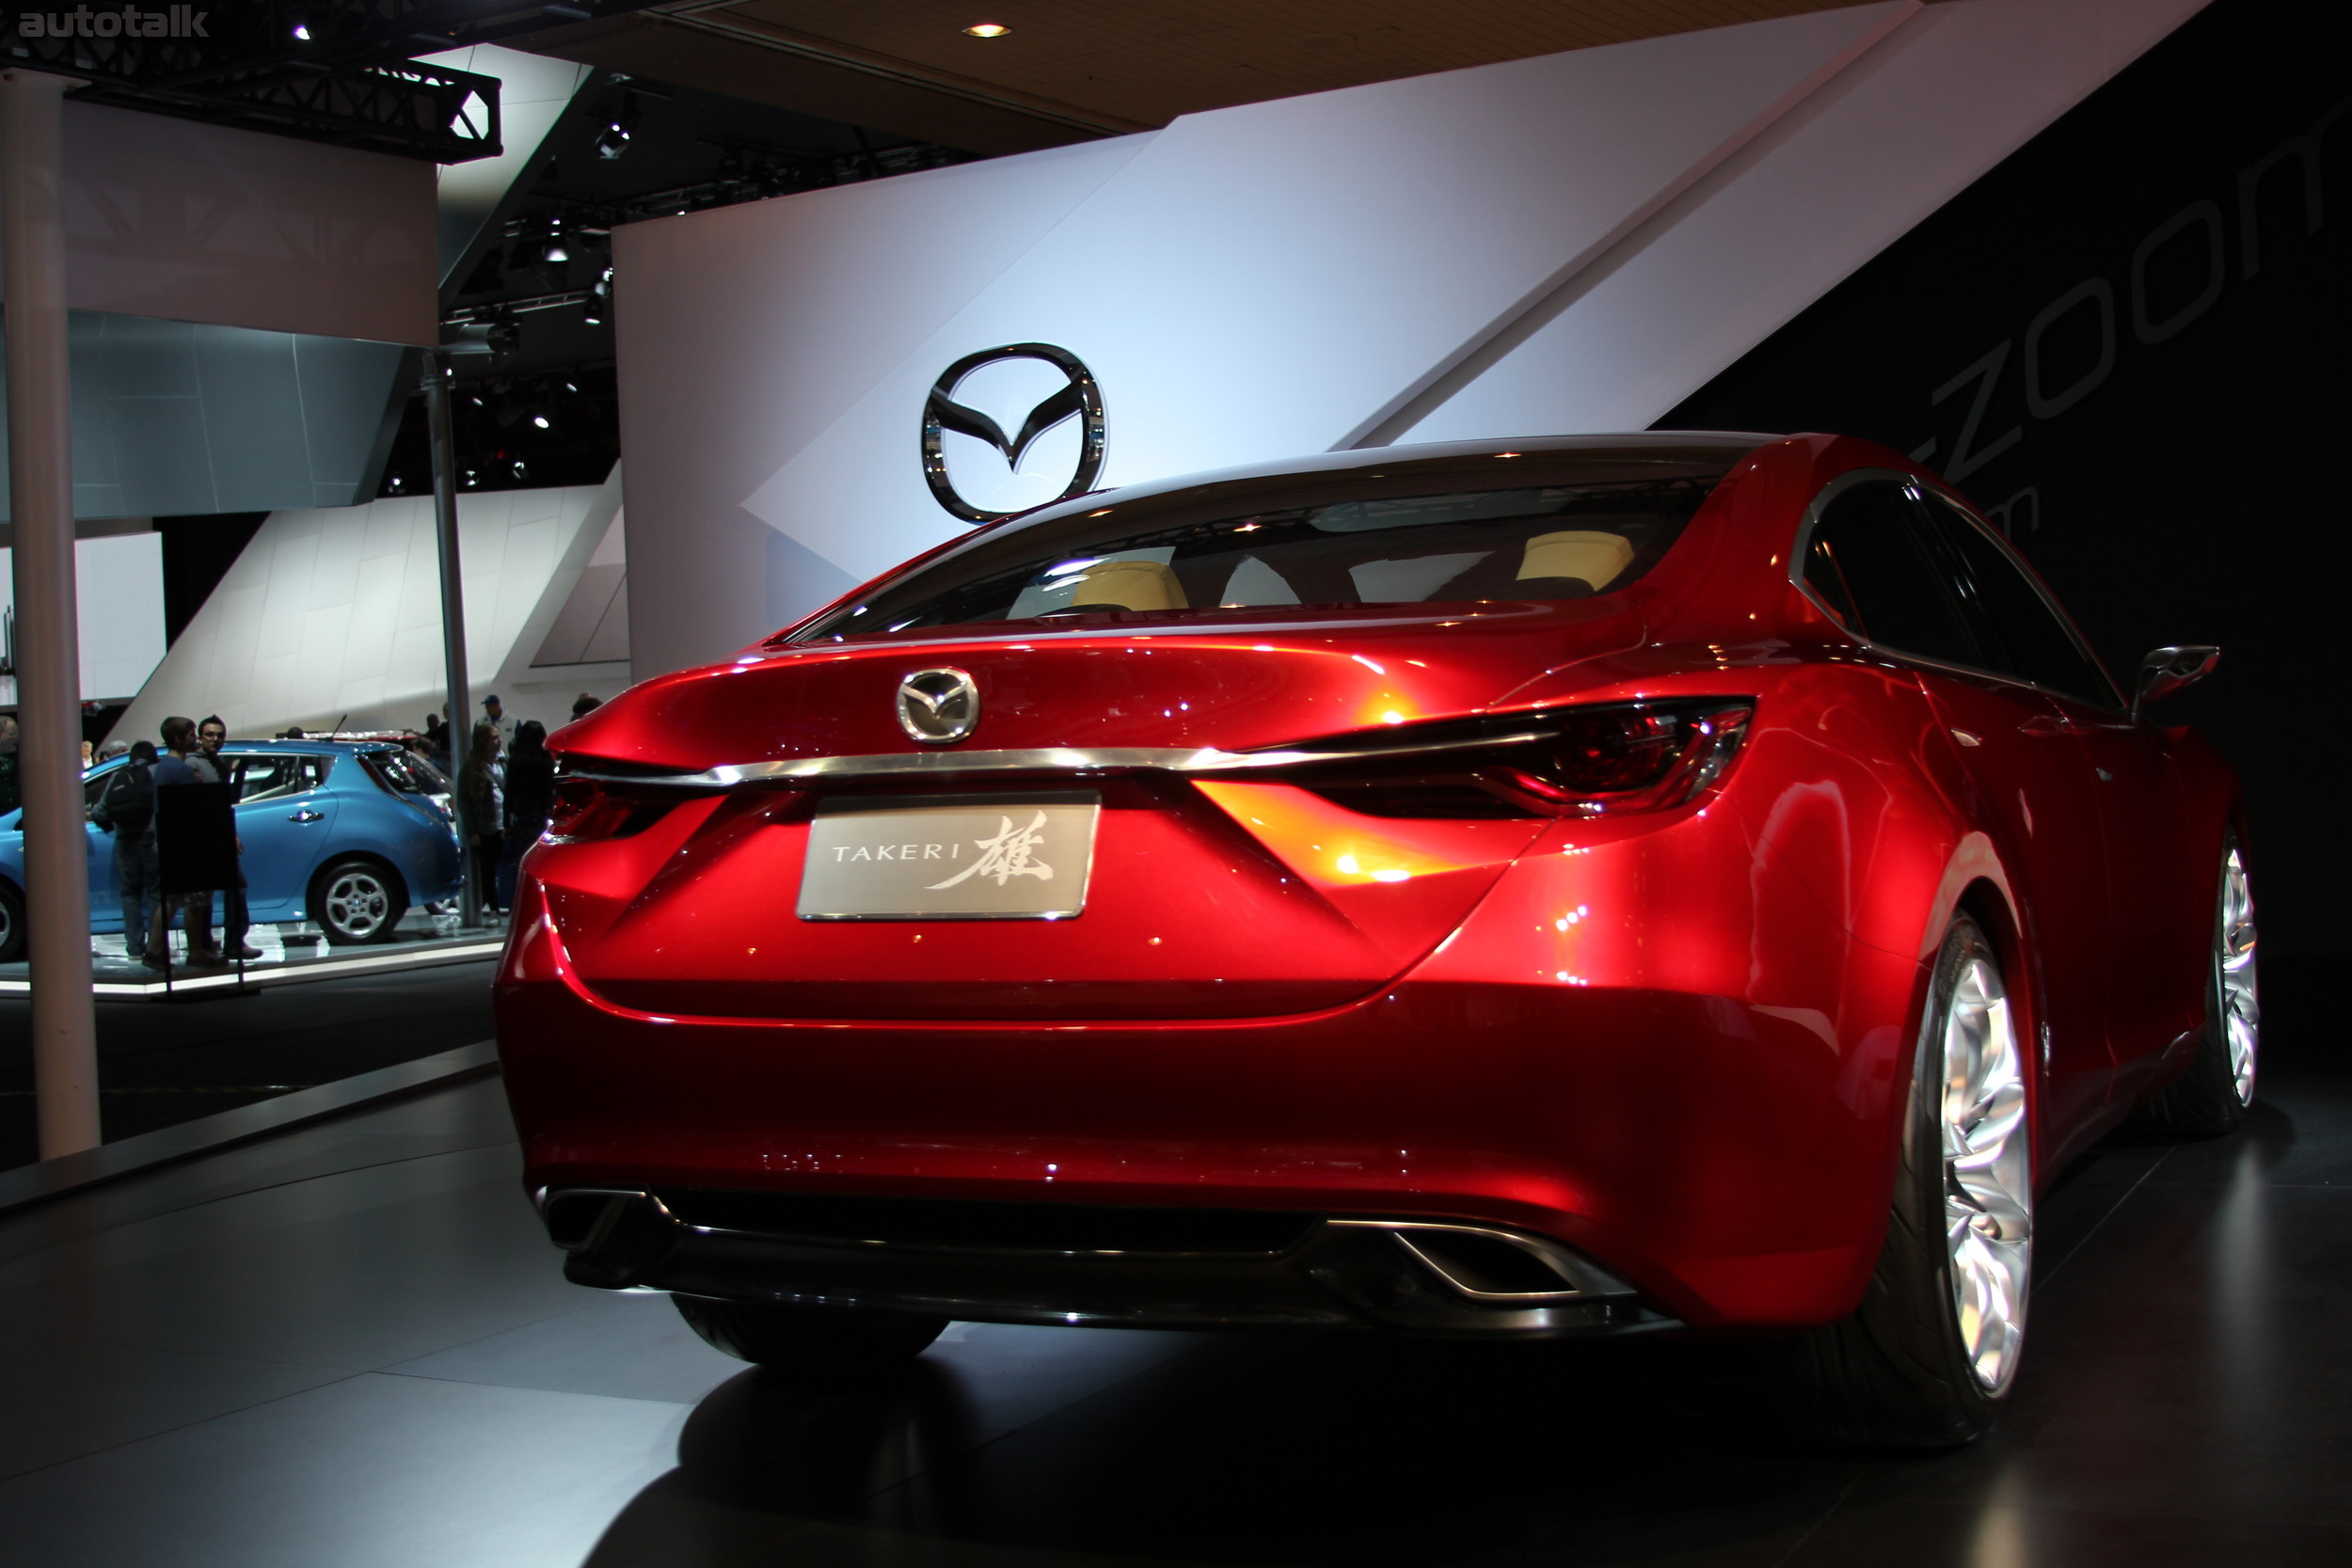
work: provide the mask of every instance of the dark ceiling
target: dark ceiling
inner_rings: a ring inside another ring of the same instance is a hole
[[[1158,127],[1185,113],[1585,47],[1844,7],[1860,0],[1494,0],[1439,5],[1423,0],[1155,0],[1150,4],[1104,4],[1100,0],[900,0],[850,5],[837,0],[670,0],[617,16],[513,38],[514,46],[993,155]],[[1002,35],[979,39],[965,30],[978,23],[1001,25]]]

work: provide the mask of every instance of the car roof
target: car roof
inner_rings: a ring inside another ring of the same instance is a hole
[[[387,739],[351,742],[318,740],[241,740],[232,738],[223,743],[223,751],[242,754],[273,753],[356,755],[401,748],[398,742]],[[86,779],[127,763],[127,753],[98,761],[83,774]]]

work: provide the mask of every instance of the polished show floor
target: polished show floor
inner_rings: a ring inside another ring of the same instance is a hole
[[[660,1299],[566,1287],[517,1190],[516,1152],[495,1083],[467,1084],[49,1205],[0,1227],[0,1563],[350,1568],[369,1565],[876,1563],[1060,1568],[1093,1562],[2050,1565],[2352,1563],[2352,1080],[2325,1032],[2274,1033],[2264,1103],[2239,1136],[2201,1146],[2109,1144],[2046,1201],[2033,1338],[2016,1404],[1998,1435],[1959,1454],[1890,1463],[1805,1449],[1773,1430],[1737,1352],[1661,1340],[1549,1347],[956,1326],[897,1391],[863,1401],[794,1392],[703,1347]]]
[[[96,1005],[102,1130],[109,1143],[486,1039],[493,1033],[490,1002],[491,961],[482,960],[391,974],[365,973],[240,993],[226,989],[183,994],[170,1002],[100,997]],[[0,1172],[38,1159],[30,998],[0,992]]]

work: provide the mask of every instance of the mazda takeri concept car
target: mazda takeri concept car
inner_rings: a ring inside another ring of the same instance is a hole
[[[2026,1321],[2037,1189],[2127,1114],[2187,1134],[2227,1131],[2252,1098],[2257,1020],[2246,839],[2234,776],[2208,745],[2142,708],[2214,666],[2216,649],[2164,648],[2121,690],[2030,568],[1963,499],[1911,461],[1849,437],[1658,433],[1349,451],[1081,497],[970,531],[723,665],[653,679],[558,734],[561,806],[525,864],[497,994],[500,1043],[532,1193],[576,1282],[664,1290],[711,1342],[753,1360],[859,1369],[918,1352],[948,1319],[1083,1325],[1341,1326],[1524,1338],[1673,1330],[1778,1340],[1800,1414],[1821,1429],[1884,1444],[1947,1445],[1980,1430],[2011,1388]]]

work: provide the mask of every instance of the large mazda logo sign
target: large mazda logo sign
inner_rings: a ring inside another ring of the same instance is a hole
[[[1100,473],[1104,454],[1104,407],[1093,373],[1076,356],[1055,345],[1029,341],[989,349],[959,358],[943,372],[928,395],[923,417],[922,448],[925,475],[933,495],[946,511],[966,522],[987,522],[1089,490]]]

